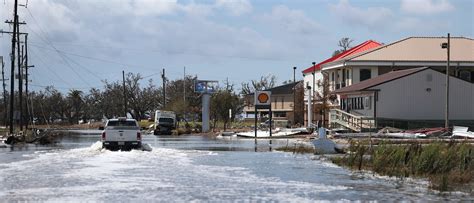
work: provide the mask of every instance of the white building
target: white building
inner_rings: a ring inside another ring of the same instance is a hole
[[[345,127],[357,131],[361,131],[365,128],[375,128],[375,121],[377,121],[377,127],[391,126],[403,128],[409,128],[419,126],[427,127],[430,126],[443,126],[445,116],[446,74],[432,68],[422,67],[391,72],[333,91],[341,97],[340,109],[335,109],[331,111],[330,122],[332,127],[339,126]],[[459,125],[474,126],[474,84],[470,81],[450,76],[449,91],[449,117],[451,125],[455,124]]]
[[[322,65],[322,71],[327,73],[330,76],[331,90],[336,90],[372,78],[382,75],[391,71],[405,69],[421,67],[431,67],[438,70],[443,71],[446,65],[447,55],[446,49],[442,49],[440,44],[447,42],[447,37],[410,37],[398,41],[344,57]],[[450,74],[464,79],[470,81],[474,81],[474,40],[469,38],[461,37],[451,37],[450,44],[450,57],[452,69]]]
[[[314,104],[312,119],[311,123],[315,123],[323,119],[327,121],[327,117],[322,119],[321,112],[315,111],[316,103],[318,103],[318,95],[322,95],[322,87],[318,86],[318,82],[323,82],[323,74],[321,70],[321,67],[326,64],[335,61],[348,57],[352,55],[372,49],[381,46],[382,44],[372,40],[368,40],[347,50],[325,60],[306,69],[302,71],[304,79],[304,84],[305,88],[310,87],[312,91],[313,99],[312,103]],[[306,126],[308,122],[307,108],[308,100],[307,95],[309,91],[305,91],[305,95],[304,100],[305,104],[304,117],[305,121],[304,122]]]

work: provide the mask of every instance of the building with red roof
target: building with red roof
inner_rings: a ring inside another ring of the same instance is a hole
[[[368,50],[383,45],[380,43],[372,40],[368,40],[358,45],[340,53],[321,62],[304,70],[303,74],[311,73],[316,71],[320,71],[322,65],[330,62],[338,60],[350,55]]]
[[[367,51],[382,45],[381,43],[372,40],[368,40],[364,42],[349,49],[338,54],[323,61],[308,68],[303,71],[304,83],[305,87],[310,87],[313,91],[312,95],[316,95],[323,90],[319,89],[321,88],[316,88],[318,81],[322,80],[323,76],[321,70],[322,66],[333,61],[337,61],[355,54]],[[312,123],[322,118],[318,118],[315,116],[319,116],[319,112],[313,111]],[[305,123],[307,123],[307,111],[305,111]],[[305,97],[305,104],[307,104],[307,97]]]

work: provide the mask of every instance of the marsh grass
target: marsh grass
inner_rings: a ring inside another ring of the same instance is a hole
[[[290,152],[291,152],[295,154],[304,154],[309,153],[313,154],[317,151],[315,151],[314,147],[302,144],[296,144],[296,143],[293,145],[288,145],[276,148],[275,150],[279,151]]]
[[[447,191],[461,188],[472,193],[473,188],[462,188],[465,185],[469,185],[474,179],[474,145],[467,143],[456,143],[452,142],[446,143],[438,142],[422,145],[418,143],[408,144],[399,144],[381,143],[371,149],[366,141],[351,142],[348,154],[342,157],[335,157],[332,161],[336,164],[359,170],[370,170],[382,175],[392,176],[401,178],[410,177],[427,178],[430,182],[432,188],[441,191]]]

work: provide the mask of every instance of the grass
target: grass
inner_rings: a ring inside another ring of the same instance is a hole
[[[359,170],[370,170],[382,175],[398,177],[402,178],[406,177],[427,178],[430,182],[432,188],[441,191],[447,191],[460,189],[472,192],[473,189],[471,184],[474,179],[474,146],[468,143],[447,143],[435,142],[430,144],[422,145],[418,143],[404,145],[398,144],[397,145],[386,143],[382,143],[372,148],[370,148],[367,142],[362,141],[360,142],[352,142],[349,151],[351,152],[343,157],[336,157],[332,159],[334,163],[354,169]],[[472,187],[464,187],[470,185]]]
[[[275,150],[279,151],[290,152],[294,153],[295,154],[304,154],[309,153],[313,154],[316,152],[314,148],[314,147],[302,144],[298,144],[296,143],[292,146],[288,145],[276,148]]]

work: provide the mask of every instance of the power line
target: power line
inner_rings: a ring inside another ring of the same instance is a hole
[[[33,20],[40,30],[45,36],[44,38],[40,38],[42,37],[32,29],[29,27],[28,27],[31,31],[55,50],[66,65],[77,75],[79,79],[90,86],[92,86],[78,73],[77,73],[71,65],[66,58],[54,45],[46,36],[47,36],[46,32],[44,31],[36,19],[28,8],[26,8],[26,9]]]
[[[66,81],[54,71],[47,65],[46,64],[41,58],[42,57],[37,57],[38,60],[42,63],[43,63],[44,68],[45,67],[52,73],[61,81],[65,83],[66,85],[71,86],[71,84],[70,83]],[[37,55],[33,50],[32,48],[30,51],[32,54],[37,56]]]
[[[40,87],[44,88],[51,87],[59,89],[67,89],[69,90],[74,89],[78,89],[78,90],[80,89],[85,90],[83,89],[88,89],[97,88],[95,89],[101,88],[101,86],[99,87],[100,86],[94,87],[65,87],[61,86],[49,85],[33,84],[28,84],[31,86]]]

